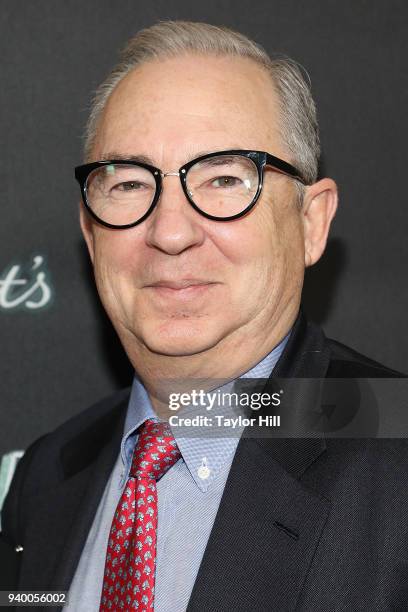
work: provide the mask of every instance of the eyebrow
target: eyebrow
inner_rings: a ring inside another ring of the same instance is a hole
[[[124,154],[113,151],[103,154],[99,159],[99,161],[108,161],[112,160],[125,161],[132,161],[140,163],[143,163],[151,165],[155,165],[153,161],[150,157],[144,155]]]
[[[111,161],[109,160],[127,161],[125,160],[132,161],[138,163],[142,163],[147,164],[152,166],[156,166],[156,163],[149,156],[141,154],[127,154],[121,153],[114,151],[110,151],[103,154],[99,159],[99,161]],[[206,149],[208,150],[196,151],[191,151],[187,153],[186,159],[183,165],[194,159],[198,158],[217,151],[213,149]],[[220,148],[220,152],[227,150],[239,150],[243,148],[238,145],[235,146],[231,146],[227,148],[221,149]]]

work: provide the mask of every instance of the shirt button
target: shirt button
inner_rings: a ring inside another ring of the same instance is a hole
[[[210,476],[211,470],[208,468],[206,459],[205,456],[202,460],[202,465],[198,468],[197,473],[200,479],[204,480],[208,478]]]

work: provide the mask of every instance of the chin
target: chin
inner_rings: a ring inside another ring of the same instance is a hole
[[[221,332],[221,330],[209,325],[209,321],[178,321],[169,321],[152,326],[149,330],[146,329],[142,335],[144,343],[151,352],[169,356],[190,356],[196,354],[201,353],[214,347],[226,334]]]

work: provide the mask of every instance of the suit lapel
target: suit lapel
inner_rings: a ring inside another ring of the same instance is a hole
[[[80,435],[65,444],[61,452],[61,481],[53,487],[29,497],[25,501],[25,511],[30,512],[29,528],[24,538],[24,550],[19,583],[21,588],[61,589],[68,590],[101,497],[118,454],[123,429],[127,400],[116,406]],[[38,563],[43,569],[38,573]]]
[[[315,491],[305,488],[299,479],[312,463],[325,453],[325,441],[321,438],[272,438],[263,436],[259,428],[259,436],[242,437],[238,445],[220,505],[188,606],[188,612],[215,611],[229,609],[239,612],[248,610],[288,612],[294,610],[329,512],[330,503]],[[276,389],[276,376],[300,378],[295,412],[300,418],[304,398],[305,378],[323,378],[326,374],[330,356],[324,336],[319,328],[308,325],[301,314],[296,323],[291,337],[265,389]]]
[[[111,444],[105,446],[99,456],[97,461],[87,468],[86,473],[83,478],[87,483],[78,502],[74,517],[66,536],[63,548],[64,553],[57,562],[52,580],[52,585],[64,585],[59,588],[68,589],[70,585],[79,560],[100,501],[118,455],[121,438],[123,434],[123,422],[120,418],[121,424],[116,431]],[[126,411],[124,406],[124,415]]]

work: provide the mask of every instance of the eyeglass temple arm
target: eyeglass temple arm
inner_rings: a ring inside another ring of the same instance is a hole
[[[290,176],[299,180],[302,184],[307,185],[308,183],[297,168],[287,162],[276,157],[270,154],[266,154],[265,163],[272,166],[278,170]]]

